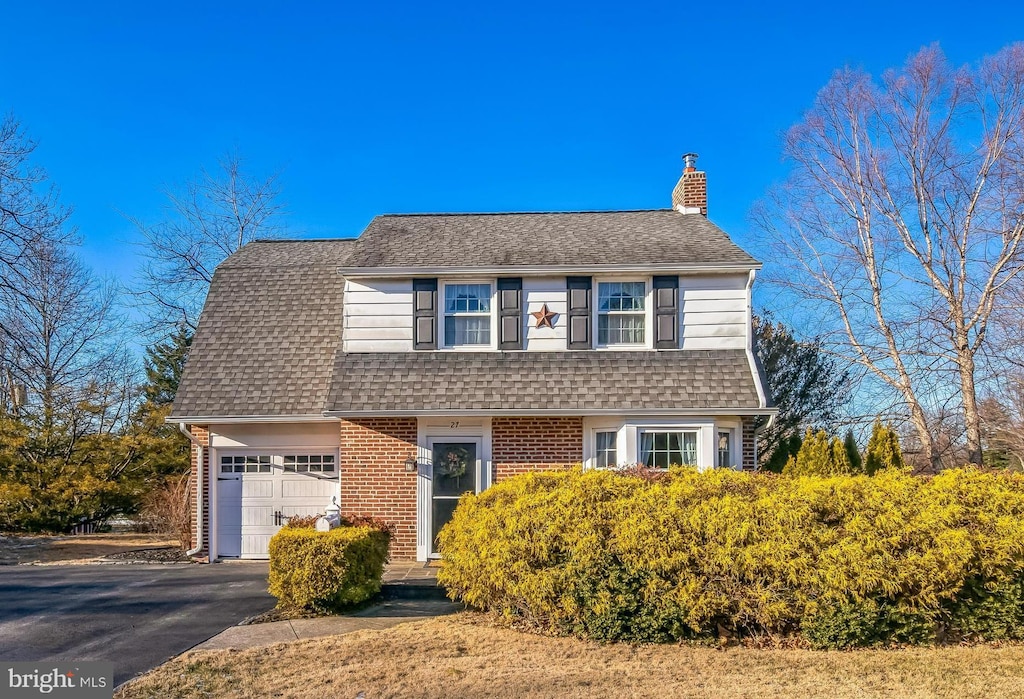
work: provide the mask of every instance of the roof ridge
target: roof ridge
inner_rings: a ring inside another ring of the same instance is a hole
[[[359,237],[332,237],[328,238],[294,238],[290,239],[284,238],[257,238],[250,241],[246,244],[259,243],[295,243],[318,242],[341,242],[348,241],[355,242]]]
[[[647,208],[645,209],[612,209],[590,210],[557,210],[507,211],[475,212],[423,212],[389,213],[379,214],[374,218],[397,217],[430,217],[453,216],[505,216],[528,215],[561,215],[584,214],[610,214],[633,213],[674,212],[673,208]]]

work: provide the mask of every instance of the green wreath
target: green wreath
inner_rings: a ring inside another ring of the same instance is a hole
[[[452,478],[459,478],[465,474],[468,466],[469,458],[469,454],[468,450],[462,447],[451,447],[447,452],[441,464],[438,465],[438,469],[441,475]]]

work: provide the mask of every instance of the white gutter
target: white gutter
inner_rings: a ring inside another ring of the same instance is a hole
[[[197,503],[197,542],[196,547],[185,552],[187,556],[193,556],[199,553],[204,546],[203,531],[203,446],[186,427],[186,423],[179,421],[179,429],[184,436],[193,444],[197,447],[197,477],[196,481]]]

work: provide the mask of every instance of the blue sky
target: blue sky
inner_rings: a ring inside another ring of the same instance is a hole
[[[809,3],[675,2],[266,3],[262,2],[66,3],[40,1],[9,3],[2,12],[0,111],[13,111],[39,144],[36,157],[73,207],[86,261],[103,274],[129,276],[135,264],[135,233],[124,214],[154,222],[162,216],[162,189],[191,177],[229,150],[237,150],[257,174],[280,170],[290,230],[301,236],[354,236],[375,214],[389,212],[666,208],[686,151],[696,151],[709,179],[710,217],[757,255],[759,245],[746,219],[751,205],[786,171],[780,157],[780,135],[810,104],[833,70],[848,63],[875,72],[900,64],[919,47],[937,41],[955,63],[972,62],[1024,36],[1024,5],[989,1],[979,13],[960,2]]]

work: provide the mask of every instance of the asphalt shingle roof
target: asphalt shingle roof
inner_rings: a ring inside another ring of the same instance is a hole
[[[378,267],[487,267],[551,265],[625,265],[648,264],[693,266],[723,264],[757,265],[757,261],[733,243],[725,232],[703,216],[668,210],[543,213],[383,215],[375,218],[362,234],[344,267],[352,269]]]
[[[255,242],[244,247],[217,267],[174,403],[172,416],[241,416],[319,415],[322,411],[330,385],[332,361],[341,339],[344,280],[336,271],[350,249],[352,241],[326,241]]]
[[[250,242],[222,263],[215,273],[172,412],[173,418],[319,415],[326,411],[371,413],[375,411],[468,410],[756,409],[760,403],[746,354],[743,350],[647,352],[426,352],[347,354],[341,351],[344,279],[338,268],[397,267],[593,265],[669,265],[758,264],[704,216],[661,210],[613,212],[377,216],[359,239],[265,241]]]
[[[759,398],[745,350],[680,350],[666,351],[463,352],[337,353],[334,364],[334,377],[326,405],[326,411],[372,414],[387,411],[428,411],[567,410],[582,411],[657,409],[758,409]]]

